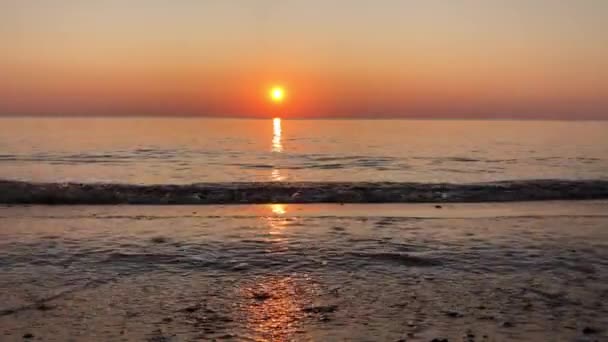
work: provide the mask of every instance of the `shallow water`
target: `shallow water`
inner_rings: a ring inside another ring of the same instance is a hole
[[[450,204],[438,209],[431,205],[301,205],[140,207],[136,206],[88,207],[4,207],[0,209],[0,329],[2,340],[19,340],[27,333],[48,341],[91,339],[169,341],[224,339],[230,340],[273,341],[297,340],[422,341],[443,337],[458,341],[471,334],[481,341],[528,340],[605,340],[608,312],[608,203],[602,202],[557,202],[494,204]]]
[[[53,182],[69,181],[144,184],[185,184],[201,182],[324,181],[362,182],[368,181],[469,183],[502,180],[541,179],[606,179],[608,167],[608,122],[464,121],[380,120],[260,120],[128,118],[120,119],[28,118],[0,119],[0,179]]]

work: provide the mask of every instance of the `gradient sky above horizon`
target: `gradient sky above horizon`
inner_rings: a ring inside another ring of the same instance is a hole
[[[513,118],[608,119],[608,1],[508,0],[411,0],[204,0],[118,0],[96,1],[41,0],[35,1],[1,0],[0,11],[0,115],[177,115],[323,117]],[[265,92],[275,83],[286,86],[289,96],[280,108],[269,103]]]

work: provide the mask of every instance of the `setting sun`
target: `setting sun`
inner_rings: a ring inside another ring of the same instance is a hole
[[[270,97],[270,98],[273,102],[278,103],[283,102],[283,101],[285,97],[285,89],[279,86],[276,86],[271,88],[269,93]]]

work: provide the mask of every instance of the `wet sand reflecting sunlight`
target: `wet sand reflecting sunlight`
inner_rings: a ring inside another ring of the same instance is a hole
[[[0,268],[0,340],[21,341],[26,333],[45,341],[93,340],[110,341],[366,341],[430,341],[438,337],[460,342],[464,334],[487,335],[487,341],[544,341],[605,340],[605,335],[584,336],[583,328],[606,327],[606,307],[602,292],[608,282],[606,212],[607,201],[546,202],[447,204],[440,210],[429,204],[306,205],[276,204],[232,206],[27,206],[0,207],[0,242],[3,262]]]
[[[245,309],[247,324],[254,335],[254,340],[273,341],[284,341],[292,339],[294,334],[298,333],[297,324],[305,316],[302,310],[305,302],[304,289],[298,290],[294,279],[290,276],[270,275],[256,280],[252,285],[244,286],[243,291],[244,297],[251,299]],[[287,214],[287,205],[281,204],[271,204],[267,206],[274,216],[266,218],[268,223],[268,233],[272,236],[268,241],[272,243],[269,249],[272,253],[284,253],[288,248],[287,239],[283,236],[283,230],[287,228],[289,221],[283,215]]]
[[[252,299],[245,308],[248,328],[258,336],[253,337],[257,340],[270,341],[284,341],[291,340],[298,331],[298,322],[305,317],[303,310],[305,300],[304,291],[298,289],[295,280],[288,276],[268,276],[261,279],[251,286],[243,289],[244,295]]]

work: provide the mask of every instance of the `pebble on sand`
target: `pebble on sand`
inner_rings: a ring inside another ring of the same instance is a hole
[[[40,303],[36,305],[36,309],[42,311],[46,311],[51,310],[55,307],[49,305],[45,303]]]
[[[463,314],[459,312],[455,311],[448,311],[444,314],[449,317],[456,318],[463,317]]]
[[[510,328],[514,326],[514,324],[512,322],[506,321],[502,323],[501,326],[506,328]]]
[[[178,311],[183,312],[192,313],[197,311],[201,309],[202,307],[202,305],[200,304],[196,304],[191,306],[178,310]]]
[[[337,310],[337,305],[328,305],[326,306],[315,306],[305,307],[302,311],[309,313],[329,313],[333,312]]]
[[[582,331],[582,333],[587,335],[588,334],[594,334],[598,333],[598,330],[592,327],[586,326]]]
[[[165,243],[169,240],[165,237],[161,236],[158,236],[151,238],[151,240],[150,240],[152,243],[159,244]]]
[[[256,292],[252,295],[255,300],[262,301],[269,299],[272,297],[269,293],[265,292]]]

